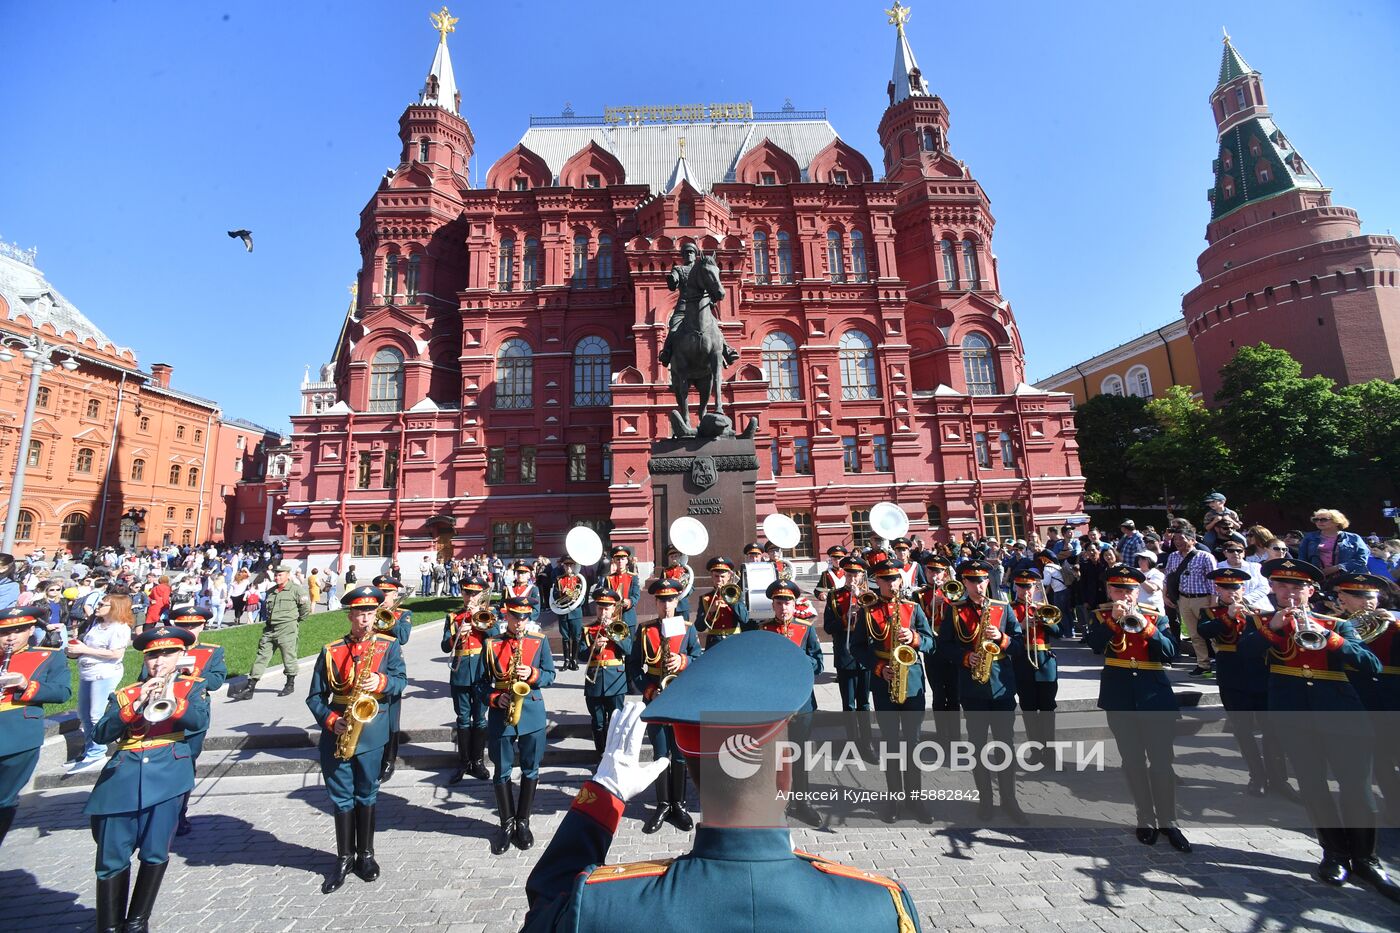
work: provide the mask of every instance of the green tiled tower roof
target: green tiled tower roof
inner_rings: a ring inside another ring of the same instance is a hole
[[[1227,32],[1224,38],[1224,44],[1217,88],[1237,78],[1247,74],[1254,73],[1252,69],[1233,46]]]

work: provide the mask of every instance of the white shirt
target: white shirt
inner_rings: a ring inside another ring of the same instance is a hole
[[[1266,580],[1262,576],[1260,564],[1246,560],[1242,562],[1240,566],[1233,566],[1224,560],[1220,560],[1217,565],[1217,569],[1228,567],[1248,573],[1250,578],[1243,584],[1244,603],[1250,608],[1267,610],[1272,612],[1274,608],[1270,600],[1271,589]]]
[[[1147,581],[1156,583],[1155,591],[1151,591],[1145,586],[1139,589],[1138,602],[1159,612],[1165,613],[1164,599],[1165,583],[1165,575],[1163,571],[1154,566],[1145,573]]]
[[[1058,568],[1053,565],[1047,565],[1041,569],[1042,577],[1042,583],[1050,588],[1051,591],[1056,593],[1064,591],[1066,588],[1063,578]]]
[[[92,625],[82,638],[83,644],[93,648],[124,651],[131,644],[131,629],[125,624],[118,622]],[[120,657],[114,660],[110,660],[82,654],[78,659],[80,680],[85,681],[96,681],[122,677],[123,672],[123,661]]]

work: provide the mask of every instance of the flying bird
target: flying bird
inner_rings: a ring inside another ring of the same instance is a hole
[[[228,231],[227,234],[230,238],[238,238],[242,240],[247,252],[253,252],[253,243],[251,231],[244,229]]]

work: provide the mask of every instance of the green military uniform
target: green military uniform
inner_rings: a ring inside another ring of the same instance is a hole
[[[295,679],[298,667],[297,641],[299,625],[310,613],[311,607],[309,595],[304,588],[296,584],[290,583],[282,587],[275,587],[267,592],[264,598],[268,603],[268,618],[258,645],[254,663],[248,679],[253,682],[259,679],[270,663],[275,649],[282,652],[284,671],[289,684]]]

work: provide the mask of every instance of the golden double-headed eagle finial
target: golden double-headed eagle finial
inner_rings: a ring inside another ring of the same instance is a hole
[[[450,15],[448,8],[444,5],[439,13],[430,13],[430,21],[434,29],[440,33],[440,43],[445,43],[447,34],[455,31],[455,25],[460,19]]]
[[[896,0],[892,8],[884,11],[887,15],[889,24],[894,25],[900,33],[903,33],[905,24],[911,15],[911,9],[906,6],[902,6],[899,0]]]

